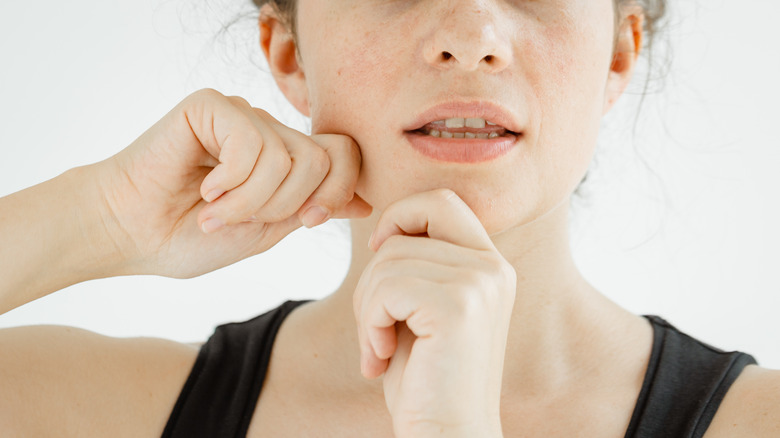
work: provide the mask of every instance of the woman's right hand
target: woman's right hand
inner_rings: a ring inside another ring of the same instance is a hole
[[[100,208],[108,239],[122,255],[124,274],[155,274],[179,278],[193,277],[225,266],[268,249],[301,225],[314,226],[330,218],[365,217],[372,208],[354,193],[361,162],[359,147],[349,136],[331,134],[308,136],[285,126],[264,111],[250,106],[243,98],[226,96],[207,88],[191,94],[123,151],[96,165],[103,202]],[[325,216],[316,212],[317,208],[324,209]]]

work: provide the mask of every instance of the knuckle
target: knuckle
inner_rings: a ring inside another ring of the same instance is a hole
[[[378,279],[381,279],[386,277],[388,273],[397,272],[398,267],[400,263],[398,260],[390,259],[384,259],[376,262],[374,266],[371,274]]]
[[[252,109],[256,115],[263,119],[270,119],[274,120],[276,119],[272,116],[266,111],[260,108],[251,107],[253,108]]]
[[[338,142],[335,142],[334,147],[340,149],[341,153],[347,154],[353,158],[360,158],[360,150],[357,144],[351,137],[345,136],[340,136]]]
[[[456,193],[452,190],[448,188],[440,188],[433,191],[435,198],[439,201],[443,203],[452,203],[459,199]]]
[[[453,311],[463,319],[467,320],[471,320],[473,315],[478,315],[484,313],[485,305],[484,294],[478,292],[474,287],[474,283],[462,283],[457,287],[456,287],[452,296],[451,304],[453,307]]]
[[[181,101],[178,107],[183,108],[185,112],[193,111],[198,114],[206,113],[208,108],[216,102],[225,99],[225,96],[215,89],[209,88],[203,88],[193,92]]]
[[[228,96],[227,99],[232,103],[237,106],[243,107],[246,108],[251,108],[251,105],[246,99],[239,96]]]
[[[269,160],[269,164],[277,171],[285,175],[289,174],[292,167],[292,161],[290,156],[286,153],[284,149],[280,148],[273,151],[267,158]]]
[[[491,253],[492,257],[491,263],[489,265],[490,272],[491,277],[497,279],[500,286],[507,287],[514,292],[517,279],[517,272],[511,264],[498,254],[494,253]]]
[[[329,173],[331,163],[328,155],[325,151],[318,147],[312,147],[306,157],[306,161],[305,165],[309,173],[317,176],[323,178]]]
[[[487,291],[493,291],[489,296],[497,303],[501,303],[514,302],[516,291],[517,274],[514,268],[504,259],[500,255],[491,253],[487,257],[487,262],[482,270],[483,276],[482,283],[480,287]]]
[[[224,99],[225,97],[223,94],[216,90],[212,88],[203,88],[195,91],[187,97],[196,100],[201,100]]]
[[[511,291],[514,293],[517,281],[517,273],[515,269],[507,262],[505,262],[502,267],[501,271],[503,274],[503,279],[506,285],[511,286]]]
[[[463,294],[474,296],[482,296],[474,291],[482,291],[487,290],[490,282],[490,274],[483,270],[468,269],[461,272],[464,281],[461,282],[461,286]]]
[[[261,132],[255,129],[249,129],[244,133],[246,144],[241,146],[246,148],[250,148],[253,152],[257,153],[261,150],[265,143],[265,140]]]
[[[326,201],[334,206],[335,209],[343,206],[353,199],[354,193],[349,186],[342,181],[336,181],[328,189],[327,197]]]
[[[291,216],[294,212],[287,211],[277,204],[266,204],[255,213],[256,217],[263,222],[272,223],[279,222]]]
[[[223,208],[225,218],[228,224],[233,224],[244,220],[252,214],[253,209],[249,201],[243,197],[236,197],[231,200],[230,205]]]
[[[374,296],[381,301],[381,297],[387,293],[391,293],[405,287],[404,279],[390,275],[377,275],[372,281],[372,285],[374,290]]]

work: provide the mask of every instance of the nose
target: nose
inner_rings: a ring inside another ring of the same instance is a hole
[[[424,46],[425,61],[436,68],[445,69],[457,68],[466,71],[474,71],[478,69],[491,73],[497,73],[504,69],[511,63],[512,51],[509,39],[501,36],[493,13],[479,1],[467,1],[455,2],[449,1],[446,9],[439,15],[431,15],[442,20]]]

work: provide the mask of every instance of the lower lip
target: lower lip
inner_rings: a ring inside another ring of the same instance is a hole
[[[519,140],[519,135],[508,134],[491,139],[455,139],[435,137],[417,132],[405,132],[405,136],[415,150],[424,155],[437,161],[461,163],[475,163],[493,160],[509,152]]]

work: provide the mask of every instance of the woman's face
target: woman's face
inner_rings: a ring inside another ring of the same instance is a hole
[[[610,72],[615,34],[613,0],[427,0],[298,0],[298,40],[313,133],[341,133],[353,137],[361,148],[363,163],[357,193],[378,210],[413,193],[439,188],[451,188],[471,207],[491,234],[531,221],[566,201],[586,172],[595,148],[600,119],[617,96],[609,92],[620,79]],[[500,138],[442,139],[443,131],[453,133],[469,131],[469,127],[459,128],[430,122],[469,117],[499,124],[495,127],[477,120],[470,121],[472,134],[495,132]],[[439,159],[420,153],[420,147],[438,150]],[[454,161],[465,154],[473,156],[470,162]],[[441,112],[423,114],[442,103]],[[438,139],[430,135],[433,128],[440,132]],[[517,135],[504,134],[503,127]],[[491,158],[499,150],[506,153]]]

